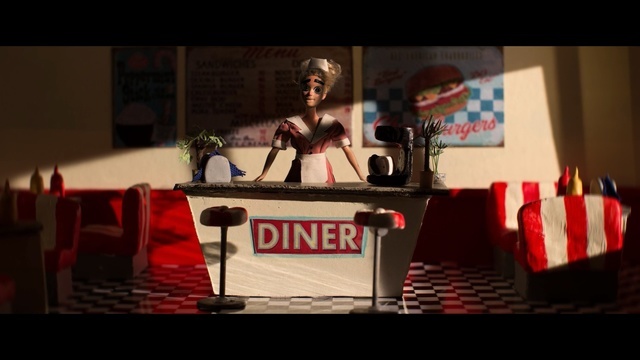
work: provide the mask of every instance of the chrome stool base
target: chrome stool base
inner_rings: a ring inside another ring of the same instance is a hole
[[[241,310],[245,308],[246,304],[245,300],[237,298],[229,297],[225,297],[213,296],[198,300],[197,305],[198,310],[210,312],[218,312],[222,310]]]
[[[397,314],[397,312],[389,310],[380,309],[380,308],[373,306],[371,306],[367,308],[355,308],[353,309],[348,313],[353,314]]]

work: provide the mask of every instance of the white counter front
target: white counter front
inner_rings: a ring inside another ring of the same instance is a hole
[[[197,233],[214,291],[219,290],[220,228],[207,227],[200,224],[200,214],[204,209],[215,206],[244,207],[250,217],[244,225],[228,228],[225,292],[228,296],[308,297],[329,296],[370,297],[372,293],[374,247],[375,239],[372,231],[354,223],[353,218],[357,210],[383,208],[398,211],[405,216],[406,228],[390,230],[382,239],[380,250],[380,271],[378,279],[378,296],[397,297],[401,295],[429,199],[432,195],[448,195],[447,188],[423,189],[412,183],[399,187],[379,187],[364,182],[352,183],[320,184],[239,181],[227,183],[203,183],[193,182],[176,184],[174,190],[183,191],[187,196]]]

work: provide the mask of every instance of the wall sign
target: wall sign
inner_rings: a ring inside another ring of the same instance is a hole
[[[112,48],[113,70],[113,147],[117,148],[132,147],[174,147],[176,142],[176,48],[172,47]]]
[[[424,117],[432,114],[436,117],[444,118],[448,130],[439,138],[450,146],[504,146],[504,114],[503,59],[502,47],[363,47],[363,147],[384,146],[388,144],[375,139],[375,127],[379,125],[389,125],[414,127],[414,135],[418,137],[421,133],[419,125]]]
[[[223,46],[221,47],[187,47],[186,81],[187,85],[186,114],[187,131],[197,128],[213,129],[219,135],[223,136],[226,142],[225,147],[259,147],[270,146],[273,135],[278,125],[287,117],[300,114],[305,110],[297,86],[294,82],[297,78],[300,61],[310,57],[331,58],[341,65],[343,77],[320,105],[318,109],[319,114],[329,113],[340,121],[351,140],[353,95],[352,80],[352,47],[290,46]]]

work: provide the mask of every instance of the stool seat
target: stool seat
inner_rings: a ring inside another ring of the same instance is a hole
[[[403,214],[392,210],[387,210],[380,208],[373,210],[363,210],[357,211],[354,217],[354,222],[359,225],[375,228],[394,229],[403,229],[405,226],[405,220]]]
[[[219,285],[220,287],[218,296],[213,296],[201,299],[197,303],[198,309],[202,311],[210,311],[215,312],[226,309],[232,309],[237,310],[245,308],[246,304],[243,299],[230,297],[226,297],[225,292],[226,259],[227,237],[228,227],[241,225],[247,222],[248,218],[248,213],[246,209],[241,207],[231,207],[224,206],[211,207],[203,210],[200,215],[200,221],[202,225],[221,228],[220,267],[220,278]]]
[[[216,207],[211,207],[206,209],[201,212],[200,221],[202,225],[214,227],[228,227],[241,225],[247,222],[248,216],[247,210],[245,208],[237,207],[218,206]]]
[[[357,308],[350,311],[351,314],[395,314],[396,312],[384,310],[378,307],[377,283],[380,258],[379,250],[382,236],[386,235],[390,229],[404,229],[405,225],[405,219],[403,214],[393,210],[378,208],[374,210],[358,210],[354,216],[354,223],[358,225],[369,227],[373,229],[375,233],[374,252],[374,260],[372,294],[372,303],[370,307],[366,308]]]

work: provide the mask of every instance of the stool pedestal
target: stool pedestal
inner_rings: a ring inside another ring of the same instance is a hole
[[[247,221],[248,215],[246,209],[238,207],[232,208],[225,206],[219,207],[212,207],[202,211],[200,220],[202,225],[222,228],[221,229],[220,266],[219,293],[217,296],[213,296],[201,299],[197,303],[197,308],[202,311],[217,312],[224,310],[240,310],[245,308],[246,302],[244,299],[235,297],[227,297],[225,288],[227,241],[228,226],[238,226],[243,224]]]
[[[375,234],[373,272],[372,297],[371,306],[366,308],[356,308],[350,311],[351,314],[397,314],[397,312],[383,309],[379,307],[378,294],[378,280],[380,264],[380,250],[382,237],[388,233],[389,229],[404,228],[405,224],[404,216],[400,213],[395,211],[379,208],[374,211],[368,210],[357,211],[354,217],[354,222],[359,225],[372,228]]]

